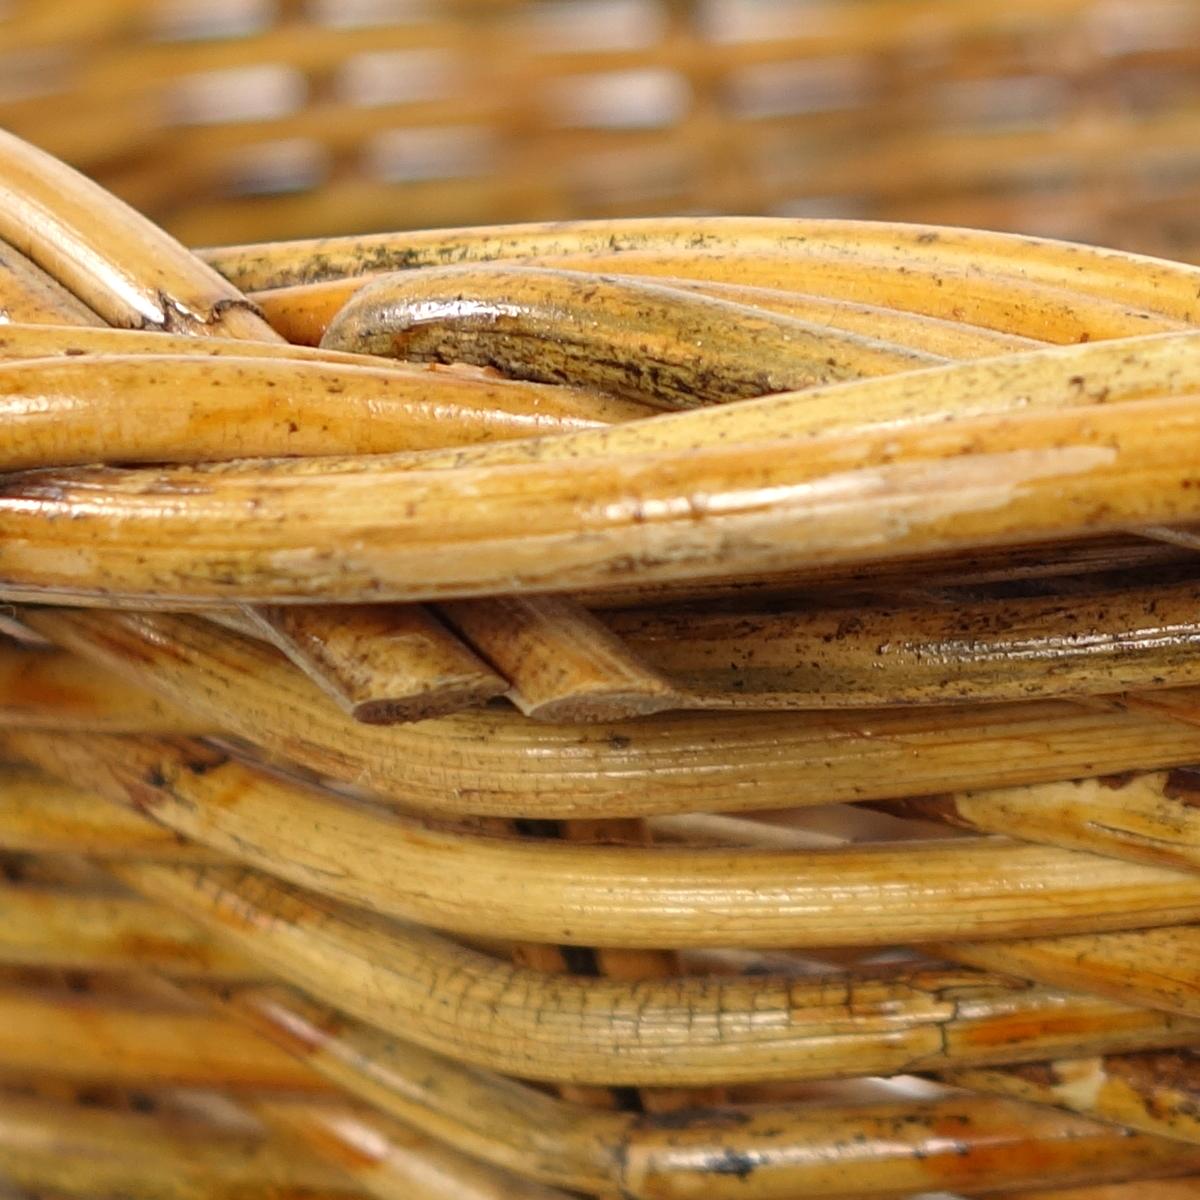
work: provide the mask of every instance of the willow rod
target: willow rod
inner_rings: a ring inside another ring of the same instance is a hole
[[[763,309],[811,323],[877,339],[914,350],[954,360],[988,356],[1034,348],[1038,341],[954,321],[868,304],[857,303],[779,289],[656,276],[652,278],[662,286]],[[274,328],[293,344],[317,346],[334,317],[360,289],[370,284],[377,276],[362,276],[260,291],[250,294]],[[622,282],[639,280],[639,276],[609,275]]]
[[[814,324],[866,336],[951,360],[981,358],[1038,347],[1038,340],[912,312],[772,288],[739,286],[735,283],[709,283],[670,276],[609,275],[617,281],[628,282],[648,278],[663,287],[681,290],[766,310]],[[377,276],[359,276],[319,283],[301,283],[250,294],[276,331],[298,346],[317,346],[343,305]]]
[[[6,731],[2,744],[52,773],[80,779],[212,849],[334,898],[451,931],[485,936],[498,927],[515,940],[622,947],[880,945],[913,940],[993,938],[1027,933],[1134,928],[1194,921],[1200,911],[1200,880],[1182,873],[1048,848],[981,840],[814,851],[786,852],[572,844],[554,840],[506,839],[445,830],[312,791],[249,769],[202,745]]]
[[[449,267],[388,275],[355,294],[331,322],[320,343],[330,349],[417,361],[460,362],[493,367],[509,378],[595,389],[632,401],[676,410],[806,388],[814,385],[934,366],[943,358],[709,296],[638,280],[621,280],[593,273],[510,266],[481,268]]]
[[[1200,454],[1200,415],[1190,397],[1082,409],[949,420],[934,426],[588,462],[586,472],[548,463],[453,470],[403,470],[366,460],[360,470],[288,477],[263,469],[234,476],[188,476],[186,468],[127,471],[100,468],[9,475],[0,494],[0,594],[33,588],[47,596],[85,593],[214,601],[437,599],[497,592],[562,592],[632,578],[647,581],[698,578],[808,563],[843,563],[1026,541],[1053,541],[1200,519],[1200,489],[1194,489],[1193,450]]]
[[[681,708],[817,708],[1011,700],[1040,697],[1101,695],[1131,690],[1200,683],[1199,586],[1186,583],[1012,599],[965,600],[946,607],[865,605],[820,610],[707,612],[690,609],[609,614],[605,623],[625,643],[677,685]]]
[[[1196,1038],[1195,1022],[1161,1013],[953,973],[916,972],[810,981],[769,977],[744,979],[690,977],[636,982],[541,973],[492,958],[420,929],[382,926],[365,915],[245,869],[112,863],[109,869],[138,890],[179,909],[231,939],[238,949],[313,996],[421,1045],[484,1067],[549,1082],[631,1086],[698,1086],[778,1079],[831,1078],[977,1064],[1014,1062],[1175,1045]]]
[[[204,732],[224,729],[261,747],[270,755],[367,788],[377,796],[432,813],[560,818],[646,816],[699,811],[732,811],[890,798],[1059,780],[1150,767],[1182,766],[1200,758],[1200,728],[1164,715],[1045,702],[922,710],[803,713],[677,713],[599,725],[534,725],[511,712],[476,710],[422,723],[380,729],[352,721],[271,648],[193,617],[46,609],[22,611],[33,627],[92,661],[93,677],[108,688],[105,670],[181,705]]]
[[[1148,324],[1170,329],[1194,321],[1196,284],[1193,268],[1048,240],[910,225],[734,218],[625,221],[617,233],[610,222],[578,222],[321,239],[268,246],[230,247],[204,252],[208,261],[244,289],[256,290],[368,273],[461,263],[537,259],[542,265],[685,277],[806,292],[952,318],[1024,335],[1065,342],[1146,332]]]
[[[427,369],[311,361],[266,356],[184,355],[162,353],[89,355],[0,364],[0,470],[104,462],[189,462],[255,457],[382,453],[568,431],[605,423],[616,406],[519,384]],[[173,402],[164,405],[164,385],[171,391]]]

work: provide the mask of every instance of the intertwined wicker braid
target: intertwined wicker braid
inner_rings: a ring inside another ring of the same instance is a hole
[[[488,229],[230,248],[199,258],[54,160],[7,136],[0,143],[0,464],[0,595],[6,602],[0,676],[0,1172],[32,1192],[145,1197],[687,1197],[836,1200],[944,1191],[1099,1200],[1118,1182],[1183,1197],[1200,1176],[1197,823],[1200,685],[1195,664],[1200,270],[1083,247],[947,229],[828,222],[679,220]]]
[[[1200,253],[1196,208],[1196,73],[1200,15],[1190,0],[696,0],[9,0],[0,11],[0,124],[82,167],[192,244],[427,225],[681,212],[852,215],[1028,230],[1190,258]]]

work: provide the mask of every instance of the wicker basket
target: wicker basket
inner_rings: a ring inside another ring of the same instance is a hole
[[[581,0],[8,0],[9,20],[0,19],[0,124],[80,166],[191,244],[500,221],[686,213],[725,213],[919,220],[1047,234],[1186,258],[1200,255],[1197,202],[1200,197],[1200,7],[1186,0]]]
[[[24,1194],[153,1198],[345,1197],[834,1200],[938,1194],[1172,1200],[1200,1192],[1198,947],[1200,698],[1200,534],[1200,269],[1052,242],[939,228],[789,220],[653,220],[385,235],[190,252],[69,168],[9,136],[0,138],[0,466],[0,597],[7,603],[1,661],[0,1173]]]
[[[1200,678],[1198,269],[1027,238],[777,216],[824,210],[1048,231],[1193,256],[1195,5],[1081,2],[782,4],[172,4],[18,1],[0,35],[0,121],[84,167],[191,242],[221,242],[430,223],[591,214],[601,221],[239,246],[195,256],[99,188],[12,138],[0,146],[0,601],[0,866],[0,1178],[24,1194],[153,1198],[708,1198],[854,1200],[929,1193],[1123,1200],[1200,1196],[1198,997]],[[656,211],[762,211],[774,220],[611,220]],[[571,14],[604,10],[605,45]]]

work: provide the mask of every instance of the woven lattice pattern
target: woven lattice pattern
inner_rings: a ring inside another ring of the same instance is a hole
[[[1057,242],[940,228],[826,221],[685,219],[472,229],[233,247],[196,255],[52,157],[0,137],[0,756],[0,1175],[24,1196],[227,1198],[854,1200],[954,1194],[1073,1200],[1183,1200],[1200,1188],[1198,1101],[1199,733],[1200,269]]]
[[[1197,219],[1200,11],[1191,0],[753,0],[309,0],[10,0],[0,22],[0,124],[85,169],[191,244],[468,223],[696,212],[921,220],[1047,234],[1187,258],[1200,254]]]

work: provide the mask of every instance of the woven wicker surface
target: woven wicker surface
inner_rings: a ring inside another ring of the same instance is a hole
[[[161,0],[10,0],[0,24],[0,124],[80,166],[191,244],[468,223],[694,212],[822,215],[928,221],[1049,234],[1186,258],[1200,254],[1197,223],[1200,11],[1191,0],[559,0],[529,4],[506,0]]]
[[[0,1170],[22,1194],[143,1197],[607,1197],[820,1200],[954,1193],[1091,1200],[1197,1194],[1198,934],[1200,674],[1196,659],[1200,269],[1027,238],[847,222],[665,221],[455,231],[188,251],[84,178],[7,136],[0,140],[0,464],[0,596],[7,604],[0,656]]]

